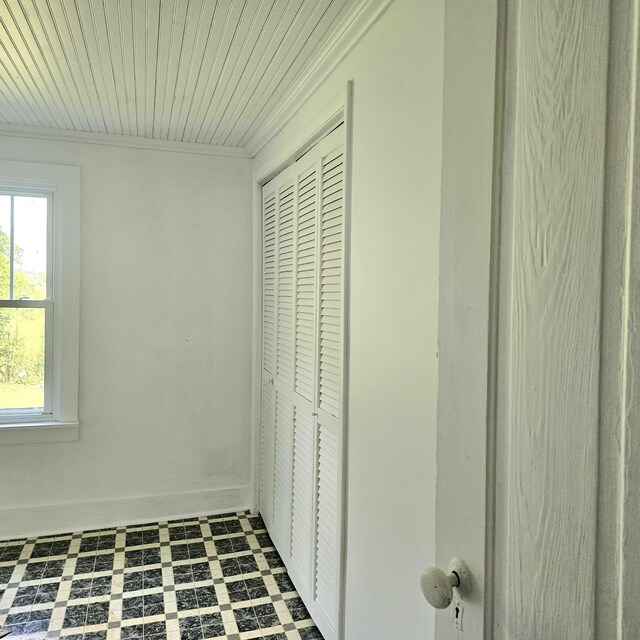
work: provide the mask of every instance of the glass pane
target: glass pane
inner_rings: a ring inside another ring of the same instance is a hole
[[[14,299],[46,299],[47,244],[47,197],[38,197],[14,196]]]
[[[0,410],[34,408],[41,411],[44,406],[45,322],[45,309],[19,308],[0,308]]]
[[[9,299],[9,286],[10,270],[9,266],[10,254],[10,215],[11,197],[6,195],[0,195],[0,298]]]

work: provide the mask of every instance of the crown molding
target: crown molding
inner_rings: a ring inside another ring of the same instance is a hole
[[[255,157],[268,142],[283,129],[307,100],[329,75],[342,61],[382,16],[394,0],[363,0],[356,4],[351,12],[328,40],[322,51],[314,62],[293,86],[285,99],[279,103],[264,123],[248,141],[245,148],[251,157]]]
[[[227,147],[215,145],[138,137],[104,133],[97,133],[55,129],[0,123],[0,136],[10,136],[100,145],[160,151],[168,151],[201,155],[251,158],[250,154],[243,148],[237,147]]]

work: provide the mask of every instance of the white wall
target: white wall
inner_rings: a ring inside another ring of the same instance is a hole
[[[346,638],[421,640],[433,637],[433,614],[421,595],[418,581],[422,569],[434,562],[437,369],[438,267],[443,64],[443,0],[396,0],[389,10],[285,128],[256,158],[256,167],[264,166],[283,149],[304,138],[323,118],[323,106],[353,78],[354,84],[351,317],[348,518],[346,609]]]
[[[0,158],[79,165],[81,170],[80,440],[68,443],[0,446],[0,537],[66,530],[247,506],[250,460],[251,320],[251,160],[1,136]]]

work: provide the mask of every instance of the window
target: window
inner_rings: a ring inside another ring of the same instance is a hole
[[[0,161],[0,443],[53,441],[77,439],[78,349],[79,215],[79,171],[77,167],[44,164]]]

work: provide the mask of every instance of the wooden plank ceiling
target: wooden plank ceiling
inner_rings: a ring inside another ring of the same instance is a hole
[[[323,46],[358,0],[0,0],[0,123],[239,147],[245,146],[287,93],[290,86],[321,53]]]

